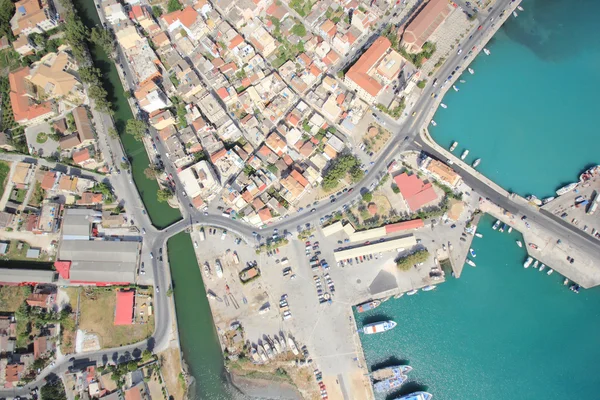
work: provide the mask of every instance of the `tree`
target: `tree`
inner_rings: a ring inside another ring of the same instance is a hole
[[[417,83],[417,87],[421,89],[425,88],[427,81],[425,78],[424,80],[422,80]]]
[[[142,352],[142,360],[145,362],[151,359],[152,357],[152,352],[150,350],[146,349]]]
[[[126,124],[126,133],[132,135],[135,140],[141,141],[145,134],[147,128],[145,123],[143,121],[134,119],[129,119]]]
[[[114,138],[118,138],[118,136],[119,136],[117,131],[114,127],[110,127],[108,130],[108,133],[109,137]]]
[[[92,66],[88,66],[80,68],[78,72],[81,79],[84,83],[90,83],[96,84],[100,81],[101,73],[99,69]]]
[[[138,363],[135,361],[131,361],[127,363],[127,370],[131,372],[132,372],[138,369]]]
[[[128,162],[123,161],[123,162],[120,163],[121,168],[124,170],[129,170],[130,166]]]
[[[102,48],[107,55],[112,58],[112,56],[115,50],[115,46],[113,36],[109,30],[100,28],[94,27],[91,32],[90,39],[93,43]]]
[[[412,266],[419,263],[424,262],[429,258],[429,252],[426,250],[418,250],[413,253],[407,256],[399,258],[396,262],[397,266],[400,270],[405,271],[409,270]]]
[[[153,15],[157,20],[163,13],[163,9],[159,6],[157,5],[153,5],[151,10]]]
[[[170,189],[168,189],[164,188],[166,189],[161,189],[157,191],[157,200],[160,202],[166,202],[171,199],[172,195],[172,193]]]
[[[181,3],[177,0],[169,0],[167,5],[167,9],[168,13],[171,13],[182,9]]]
[[[10,23],[11,19],[15,13],[15,7],[14,3],[10,0],[0,0],[0,36],[7,35],[12,39],[14,37],[12,31]]]
[[[363,194],[362,193],[362,197],[363,201],[367,202],[371,202],[373,197],[371,192],[367,192]]]
[[[304,37],[306,34],[306,30],[305,26],[301,23],[298,23],[291,28],[291,33],[295,35],[300,37]]]
[[[270,164],[267,166],[267,170],[274,174],[275,174],[279,173],[279,169],[274,164]]]
[[[62,400],[67,398],[64,387],[62,383],[61,379],[55,379],[49,382],[41,388],[41,397],[45,400]]]
[[[45,36],[36,32],[35,32],[28,36],[33,41],[36,46],[44,48],[46,47],[46,41],[47,43]]]
[[[149,179],[156,179],[158,175],[159,175],[161,171],[157,168],[154,166],[148,166],[144,171],[145,176]]]

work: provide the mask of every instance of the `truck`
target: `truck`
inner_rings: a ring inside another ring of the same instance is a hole
[[[234,251],[233,254],[233,260],[236,265],[239,264],[239,258],[236,251]]]
[[[206,238],[204,228],[201,228],[199,233],[200,241],[204,241]]]
[[[587,212],[588,215],[593,215],[597,208],[598,208],[598,204],[600,203],[600,193],[596,192],[595,191],[595,196],[594,196],[590,206]]]

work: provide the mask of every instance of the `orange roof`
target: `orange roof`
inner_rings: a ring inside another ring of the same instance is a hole
[[[165,32],[160,32],[152,37],[152,41],[157,47],[161,47],[162,45],[170,43],[170,41],[168,37]]]
[[[305,65],[307,67],[312,63],[312,59],[305,53],[301,53],[298,57]]]
[[[204,204],[204,202],[200,196],[195,196],[197,197],[193,198],[192,202],[194,206],[194,207],[199,208]]]
[[[322,72],[320,69],[313,64],[312,66],[311,64],[310,70],[311,74],[312,74],[316,77],[320,76]]]
[[[290,175],[303,186],[305,187],[308,186],[309,182],[307,180],[301,173],[294,169],[294,170],[291,171]]]
[[[342,93],[338,95],[336,99],[337,104],[339,105],[343,104],[343,103],[345,99],[345,95],[346,94]]]
[[[260,217],[262,222],[265,222],[271,219],[272,219],[272,215],[270,209],[266,207],[265,207],[258,211],[259,218]]]
[[[120,290],[116,292],[116,308],[115,312],[114,325],[131,325],[133,321],[134,298],[135,292],[132,290],[122,291],[124,290]]]
[[[356,38],[350,31],[346,33],[346,35],[347,41],[351,44],[353,44],[356,40]]]
[[[38,104],[32,103],[31,98],[26,95],[27,93],[24,80],[30,73],[29,67],[23,67],[8,74],[11,91],[10,98],[15,121],[20,122],[34,119],[42,115],[52,112],[51,103],[48,101]]]
[[[259,149],[259,153],[264,156],[268,156],[273,153],[266,145],[264,145]]]
[[[287,121],[292,125],[296,127],[299,123],[300,122],[300,118],[295,114],[294,113],[290,113],[287,117]]]
[[[179,10],[162,16],[163,19],[169,26],[177,20],[178,20],[185,26],[189,28],[195,23],[199,14],[193,7],[189,6],[183,10],[179,11]]]
[[[421,47],[444,21],[450,12],[450,9],[446,0],[429,0],[417,15],[410,23],[405,30],[402,40],[407,43]]]
[[[51,190],[56,180],[56,173],[51,171],[46,171],[48,172],[45,172],[41,182],[41,185],[42,189],[47,190]]]
[[[302,145],[299,150],[299,151],[303,156],[308,157],[313,151],[315,146],[314,145],[311,141],[308,141]]]
[[[19,375],[24,371],[24,365],[22,364],[8,364],[5,368],[5,378],[6,382],[18,382],[20,379]]]
[[[211,161],[214,163],[226,155],[227,151],[225,148],[222,149],[214,153],[209,157],[211,157]]]
[[[394,233],[399,231],[416,229],[424,226],[424,223],[422,219],[413,219],[415,220],[406,221],[393,224],[385,225],[385,230],[386,234]]]
[[[47,349],[47,341],[46,337],[39,337],[35,338],[33,343],[34,351],[34,358],[35,360],[39,359],[42,355],[46,353]]]
[[[257,196],[252,202],[252,206],[256,209],[254,210],[258,210],[265,206],[264,202],[259,198]]]
[[[336,64],[339,60],[340,58],[338,54],[333,50],[331,50],[325,57],[323,60],[326,64],[331,65]]]
[[[416,211],[425,205],[437,199],[437,195],[430,183],[425,184],[416,174],[410,175],[403,173],[394,177],[394,180],[411,211]]]
[[[197,118],[192,124],[192,126],[195,130],[197,132],[202,129],[206,126],[206,122],[201,118]]]
[[[328,19],[320,26],[320,29],[330,37],[333,37],[337,31],[337,27],[334,22]]]
[[[239,45],[244,42],[244,40],[242,36],[238,34],[230,41],[228,47],[230,50],[235,48]]]
[[[41,307],[46,308],[48,305],[47,301],[50,296],[49,294],[35,293],[31,293],[26,300],[26,301],[29,306],[36,307]]]
[[[362,88],[373,97],[377,96],[383,87],[379,82],[368,75],[368,71],[382,58],[391,46],[391,42],[386,37],[379,37],[371,46],[350,69],[346,75],[346,77]]]
[[[72,156],[73,160],[76,164],[80,164],[90,159],[90,157],[89,150],[86,148],[81,150],[73,152]]]
[[[284,154],[283,160],[285,163],[285,164],[289,166],[293,164],[293,160],[287,153],[285,156]]]
[[[337,157],[338,153],[337,152],[331,145],[327,144],[324,148],[324,153],[332,159],[336,157]]]
[[[125,400],[142,400],[147,397],[142,397],[141,388],[141,384],[139,384],[127,390],[126,389],[124,396]]]
[[[77,205],[82,205],[101,204],[103,200],[103,197],[102,193],[85,192],[81,195],[81,199],[77,200]]]
[[[229,93],[228,93],[226,88],[224,87],[222,87],[217,90],[217,94],[221,97],[221,99],[225,100],[225,99],[229,98]]]

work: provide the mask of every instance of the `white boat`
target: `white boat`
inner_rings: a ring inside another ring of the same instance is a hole
[[[451,152],[455,150],[458,144],[458,142],[456,141],[454,141],[450,148],[450,150]]]
[[[517,9],[520,11],[524,11],[524,8],[523,7],[519,5],[518,7],[517,5]]]
[[[504,232],[506,226],[505,224],[501,224],[503,225],[499,228],[499,232],[502,232],[500,233]]]
[[[428,400],[432,399],[433,395],[427,392],[421,391],[417,392],[414,392],[404,396],[396,398],[395,400]]]
[[[458,88],[454,85],[452,86],[455,91],[458,92],[459,90],[459,88]]]
[[[549,197],[542,199],[542,204],[544,205],[550,202],[556,198],[552,196],[550,197]]]
[[[564,186],[556,191],[556,194],[559,196],[563,195],[575,189],[578,183],[572,183],[565,186]]]
[[[298,355],[299,353],[299,352],[295,343],[293,339],[289,336],[288,335],[287,340],[288,346],[294,355]]]
[[[417,289],[413,289],[413,290],[406,292],[406,295],[411,296],[419,292],[418,291]]]
[[[549,268],[548,272],[547,270],[547,275],[550,275],[554,272],[552,268]]]
[[[494,224],[492,228],[493,230],[497,230],[501,223],[501,221],[500,220],[496,220],[496,222]]]
[[[567,279],[566,277],[563,282],[563,285],[566,285],[564,286],[568,285],[569,281],[568,277]]]
[[[447,109],[447,105],[443,104],[445,103],[440,103],[440,106],[445,109]]]
[[[479,233],[475,233],[475,236],[479,238],[483,238],[483,234]]]
[[[282,350],[278,337],[275,335],[272,340],[273,345],[276,353],[278,353],[278,354],[282,352]]]
[[[467,264],[473,267],[476,267],[475,261],[474,263],[471,259],[467,258],[465,261]]]
[[[529,267],[531,264],[533,260],[532,257],[528,257],[524,263],[524,265],[523,263],[524,268],[529,268]]]
[[[437,123],[433,120],[431,120],[431,124],[434,126],[437,126]]]
[[[516,11],[512,11],[514,12],[512,13],[514,17],[518,17],[518,15]]]
[[[513,227],[511,226],[509,226],[508,233],[511,233],[513,229]]]
[[[219,260],[216,260],[215,262],[216,266],[215,268],[216,274],[218,278],[222,278],[223,276],[223,270],[221,264]]]
[[[385,320],[387,321],[382,321],[366,325],[362,329],[363,334],[371,334],[382,333],[392,329],[396,327],[397,323],[392,320]]]
[[[544,270],[545,270],[546,267],[544,263],[542,263],[539,269],[540,272]]]
[[[486,48],[484,48],[483,51],[485,54],[489,56],[490,54],[491,56],[491,52]]]
[[[431,291],[435,289],[436,289],[437,286],[433,285],[428,285],[424,287],[423,286],[422,291],[428,292],[426,291]]]
[[[521,249],[523,246],[522,242],[518,240],[517,239],[516,243]]]
[[[469,154],[469,150],[465,150],[462,154],[461,156],[461,160],[464,160],[467,156]]]
[[[539,262],[540,261],[536,260],[533,265],[533,268],[537,269],[539,264]]]
[[[468,68],[468,72],[471,74],[474,74],[475,73],[474,69],[470,68]]]
[[[476,253],[473,248],[470,248],[469,251],[470,255],[475,258],[476,257]]]
[[[404,295],[406,293],[402,292],[400,293],[399,293],[395,295],[394,294],[394,299],[398,299]]]
[[[460,83],[466,83],[466,81],[464,80],[459,80]]]
[[[480,164],[481,160],[479,157],[478,159],[477,159],[473,162],[472,167],[475,168]]]

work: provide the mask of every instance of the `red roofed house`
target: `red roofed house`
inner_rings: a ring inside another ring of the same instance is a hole
[[[116,292],[116,308],[115,312],[114,325],[128,325],[132,324],[133,318],[135,290],[120,290]]]
[[[272,215],[270,209],[266,207],[265,207],[258,211],[258,214],[262,222],[265,223],[270,220],[272,219]]]
[[[26,301],[29,306],[34,307],[49,308],[53,306],[55,302],[55,295],[53,294],[31,293],[26,300]]]
[[[42,189],[47,190],[51,190],[54,186],[57,177],[55,172],[51,171],[46,171],[48,172],[45,172],[43,177],[41,181],[41,185]]]
[[[244,40],[242,36],[238,34],[229,42],[228,47],[228,49],[231,50],[237,47],[244,42]]]
[[[451,10],[447,0],[429,0],[421,9],[416,16],[408,25],[402,35],[401,45],[410,53],[418,53],[422,50],[422,46],[445,20],[449,14]]]
[[[55,115],[51,101],[40,102],[39,104],[34,101],[33,93],[30,89],[30,84],[27,83],[25,77],[31,74],[29,67],[24,67],[9,73],[8,75],[10,86],[10,99],[15,121],[22,125],[26,125],[35,124],[40,122]]]
[[[415,219],[411,220],[392,224],[385,225],[385,229],[386,235],[401,231],[408,230],[416,229],[424,227],[424,223],[422,219]]]
[[[5,368],[5,388],[12,388],[20,381],[22,373],[24,372],[24,364],[8,364]]]
[[[169,33],[176,31],[178,32],[182,29],[185,30],[188,35],[191,39],[198,40],[200,39],[201,28],[203,24],[202,19],[197,11],[193,7],[189,6],[183,10],[179,10],[162,16],[161,19],[167,26]]]
[[[383,58],[391,47],[391,43],[386,37],[379,37],[349,70],[345,77],[344,81],[351,89],[356,90],[358,94],[361,98],[369,103],[374,103],[376,99],[383,87],[379,82],[370,75],[371,72]]]
[[[45,356],[50,352],[54,350],[56,346],[54,341],[49,341],[47,337],[43,336],[42,337],[38,337],[34,339],[33,344],[33,349],[34,359],[36,360]]]
[[[394,176],[394,180],[410,210],[414,213],[423,207],[438,199],[438,197],[431,183],[424,183],[416,174],[410,175],[405,173]]]
[[[226,100],[229,98],[229,94],[226,88],[224,87],[222,87],[217,90],[217,93],[221,99],[225,101]]]
[[[84,149],[77,151],[76,151],[72,153],[72,157],[74,162],[75,163],[82,167],[85,167],[91,164],[95,164],[97,162],[92,158],[90,156],[89,150],[88,148],[84,148]]]

